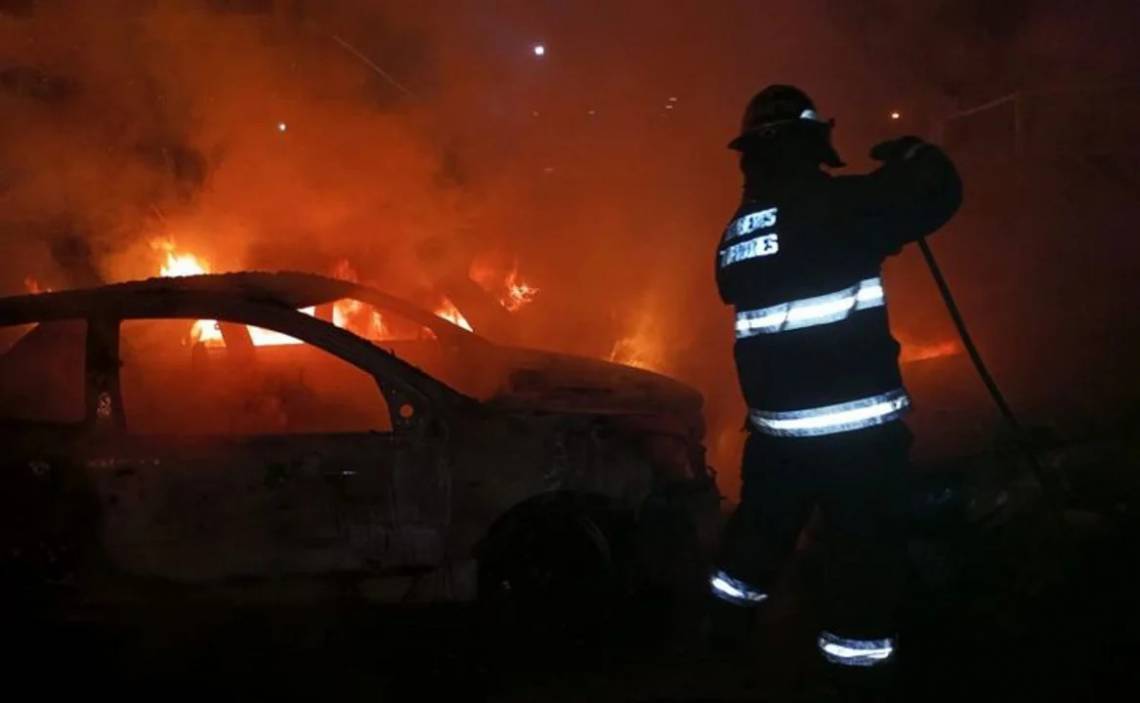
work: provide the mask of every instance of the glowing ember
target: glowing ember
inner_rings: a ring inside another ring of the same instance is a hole
[[[445,298],[440,306],[434,312],[435,315],[456,325],[470,332],[474,332],[472,327],[450,300]]]
[[[896,111],[894,111],[890,113],[890,118],[893,120],[897,120],[901,118],[901,114]]]
[[[542,44],[537,44],[533,46],[533,51],[534,55],[539,57],[544,56],[546,52],[546,47]]]

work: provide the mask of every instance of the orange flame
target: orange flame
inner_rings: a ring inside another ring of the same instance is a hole
[[[373,340],[383,340],[388,338],[390,334],[381,314],[360,301],[351,298],[334,302],[332,313],[332,321],[335,326],[348,330],[366,339]],[[331,275],[335,278],[355,283],[359,281],[358,273],[348,260],[341,258],[332,268]]]
[[[390,332],[381,313],[358,300],[344,299],[332,303],[332,323],[336,326],[350,331],[366,339],[377,341],[389,338]],[[210,274],[210,265],[206,260],[188,252],[178,251],[172,239],[159,239],[151,241],[151,248],[164,252],[159,271],[161,277],[172,277]],[[224,347],[225,343],[220,327],[216,320],[203,320],[193,322],[189,337],[189,344],[201,343],[208,347]],[[279,332],[248,325],[247,329],[254,347],[302,344],[301,340]],[[472,327],[450,300],[444,299],[435,314],[469,331],[473,331]],[[342,259],[333,267],[333,275],[338,278],[355,282],[358,278],[357,273],[347,260]],[[316,306],[311,306],[298,311],[309,316],[316,316]],[[525,293],[531,290],[529,286],[522,285]]]
[[[474,330],[455,305],[449,300],[445,298],[438,308],[434,312],[435,315],[452,323],[470,332],[474,332]]]
[[[175,277],[201,275],[210,273],[209,263],[189,252],[178,252],[172,239],[159,239],[152,240],[151,247],[165,252],[165,261],[160,267],[160,277]],[[190,343],[201,343],[208,347],[221,347],[225,345],[221,329],[216,320],[196,320],[190,329]],[[269,346],[291,344],[301,344],[300,340],[278,332],[252,326],[247,327],[253,346]],[[315,306],[301,310],[304,314],[315,315]]]
[[[661,367],[660,354],[651,347],[655,346],[651,341],[639,335],[618,340],[614,345],[608,358],[609,361],[646,370],[660,371]]]
[[[489,293],[495,296],[505,309],[513,313],[533,302],[539,293],[540,289],[523,280],[519,274],[517,260],[504,276],[502,268],[486,261],[476,261],[470,266],[469,277]]]
[[[631,329],[629,333],[615,342],[608,357],[609,361],[625,365],[661,373],[666,372],[669,331],[663,327],[662,316],[655,301],[651,301],[639,311],[631,321]]]
[[[510,312],[516,312],[524,306],[532,303],[541,290],[520,279],[516,266],[508,275],[505,281],[506,294],[500,298],[500,303]]]
[[[375,340],[383,340],[390,336],[381,314],[357,300],[351,299],[336,301],[333,306],[333,325],[348,330],[366,339]]]
[[[165,252],[164,262],[160,265],[159,276],[164,277],[175,277],[199,275],[209,273],[209,264],[190,253],[177,253],[173,239],[156,238],[150,242],[151,249]],[[216,320],[201,319],[194,322],[190,330],[189,344],[201,343],[209,347],[225,346],[221,330]]]

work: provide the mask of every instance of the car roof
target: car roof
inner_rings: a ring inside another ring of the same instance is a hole
[[[246,271],[242,272],[154,278],[87,288],[13,296],[0,299],[0,324],[14,324],[52,318],[87,315],[98,310],[114,310],[120,306],[134,308],[129,303],[166,299],[196,300],[203,302],[220,298],[232,298],[296,309],[327,303],[347,297],[357,298],[376,306],[387,308],[438,332],[468,334],[464,330],[402,299],[354,282],[309,273],[286,271],[280,272]]]

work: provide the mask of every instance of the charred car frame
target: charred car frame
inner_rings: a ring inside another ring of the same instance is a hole
[[[719,495],[704,458],[700,395],[668,378],[615,364],[499,346],[373,287],[306,274],[249,272],[159,279],[0,299],[0,392],[3,399],[4,569],[30,583],[53,583],[92,601],[130,599],[146,583],[242,597],[345,591],[385,602],[425,602],[582,588],[583,584],[617,590],[689,583],[717,529]],[[333,323],[333,304],[345,300],[376,310],[376,325],[400,324],[417,332],[372,341]],[[212,322],[219,338],[213,346],[185,337],[195,320]],[[286,343],[257,346],[255,330]]]

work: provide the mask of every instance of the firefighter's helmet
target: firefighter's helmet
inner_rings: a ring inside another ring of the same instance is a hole
[[[751,99],[745,111],[740,134],[729,144],[729,148],[739,151],[745,151],[752,145],[764,140],[771,139],[793,132],[808,133],[818,137],[821,148],[820,162],[833,167],[839,167],[844,165],[831,143],[831,131],[835,120],[824,120],[819,117],[814,103],[806,93],[794,86],[775,84],[767,87]]]

